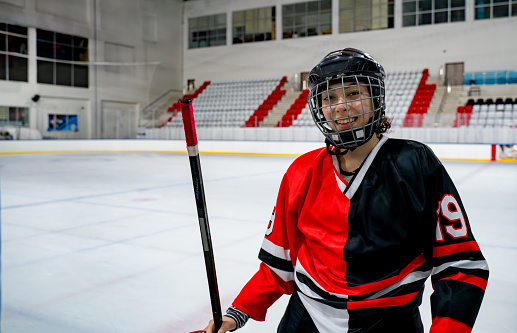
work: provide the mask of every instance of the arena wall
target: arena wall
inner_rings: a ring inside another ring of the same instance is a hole
[[[186,145],[184,140],[16,140],[0,142],[0,155],[15,154],[60,153],[121,152],[177,153],[186,153]],[[298,156],[308,151],[325,146],[322,142],[252,141],[200,140],[199,145],[200,154],[207,154],[278,155]],[[498,145],[488,144],[460,144],[437,143],[429,145],[440,159],[474,161],[509,160],[502,156]]]

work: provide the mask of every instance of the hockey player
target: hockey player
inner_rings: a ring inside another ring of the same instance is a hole
[[[228,310],[219,333],[241,328],[249,318],[261,321],[265,319],[267,309],[283,294],[291,294],[289,304],[278,328],[279,333],[321,332],[416,333],[424,332],[419,310],[426,278],[431,278],[434,291],[431,297],[432,324],[430,333],[471,333],[487,285],[488,266],[474,238],[459,194],[442,164],[428,147],[415,141],[388,138],[384,133],[390,128],[390,121],[385,115],[384,68],[369,55],[357,49],[348,48],[330,53],[313,68],[309,76],[309,105],[314,121],[325,137],[326,147],[309,152],[296,159],[288,169],[282,180],[275,208],[267,229],[259,255],[261,262],[259,270],[244,287]],[[212,333],[215,327],[211,321],[204,331]]]

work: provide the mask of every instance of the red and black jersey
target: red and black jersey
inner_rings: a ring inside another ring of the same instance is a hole
[[[430,332],[470,332],[474,324],[484,293],[488,277],[488,266],[472,234],[465,211],[455,186],[441,163],[428,147],[415,141],[391,139],[384,136],[369,155],[356,175],[348,182],[340,176],[337,157],[328,154],[325,148],[315,150],[301,156],[294,161],[283,177],[276,204],[259,256],[262,262],[259,270],[245,286],[232,304],[256,320],[264,320],[267,310],[281,295],[296,292],[320,332],[355,332],[365,328],[358,327],[399,309],[410,309],[420,306],[425,280],[431,276],[434,291],[431,297],[433,324]]]

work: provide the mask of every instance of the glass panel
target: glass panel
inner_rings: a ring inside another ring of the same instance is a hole
[[[370,8],[356,8],[355,13],[357,19],[361,19],[363,20],[371,17],[371,15]]]
[[[312,1],[307,3],[307,12],[310,13],[317,13],[319,9],[319,2],[317,1]]]
[[[40,83],[54,84],[54,64],[55,63],[46,61],[38,60],[37,63],[37,82]]]
[[[441,9],[448,8],[448,0],[435,0],[434,3],[435,4],[434,8],[437,9]]]
[[[403,26],[415,26],[416,24],[416,15],[404,15],[403,18]]]
[[[232,17],[233,26],[235,27],[236,26],[242,25],[242,24],[244,20],[244,11],[241,11],[237,12],[233,12]]]
[[[343,10],[342,12],[341,10],[340,20],[343,21],[353,21],[354,19],[354,12],[351,10]]]
[[[9,70],[8,77],[9,75],[9,80],[14,81],[19,81],[28,82],[28,59],[26,58],[9,55],[8,58],[8,64]]]
[[[300,26],[295,26],[294,30],[295,32],[295,36],[298,37],[305,37],[307,36],[306,27],[307,26],[304,25]]]
[[[448,21],[448,12],[446,11],[443,11],[439,12],[435,12],[434,18],[434,22],[435,24],[442,23],[447,23]]]
[[[226,27],[226,14],[218,14],[216,18],[216,24],[219,26]]]
[[[340,9],[350,9],[354,7],[354,0],[340,0]]]
[[[314,27],[318,26],[318,22],[319,22],[318,18],[318,14],[317,13],[315,14],[307,15],[306,20],[308,26],[310,27]]]
[[[420,14],[419,17],[419,25],[424,25],[431,24],[432,22],[432,18],[431,13],[426,13],[428,14]]]
[[[81,48],[77,47],[73,49],[74,54],[74,58],[72,59],[75,61],[87,62],[88,60],[88,49],[86,48]]]
[[[197,26],[197,18],[189,18],[188,20],[188,24],[189,30],[196,30]]]
[[[331,34],[332,32],[332,28],[330,24],[326,25],[322,25],[321,28],[321,32],[324,34]]]
[[[73,71],[74,83],[73,85],[76,87],[81,87],[88,88],[89,81],[88,78],[89,78],[88,71],[88,66],[76,65],[73,66],[74,73]]]
[[[490,17],[490,7],[479,7],[481,8],[476,8],[476,19],[489,19]]]
[[[490,0],[475,0],[475,4],[476,6],[479,5],[488,5],[490,4]]]
[[[56,49],[56,59],[62,60],[66,60],[70,61],[73,60],[73,55],[72,48],[73,47],[64,45],[57,44],[55,45]]]
[[[465,7],[465,0],[451,0],[451,8],[460,7]]]
[[[493,0],[493,3],[502,3],[500,4],[504,3],[508,4],[510,2],[507,0]]]
[[[6,23],[1,23],[0,21],[0,31],[7,31],[7,27]]]
[[[517,16],[517,4],[512,4],[512,16]]]
[[[306,10],[306,3],[299,3],[295,4],[295,14],[305,14]]]
[[[394,17],[390,16],[388,19],[388,28],[393,28],[394,26]]]
[[[294,14],[294,5],[284,5],[282,8],[282,13],[284,17],[286,16],[290,16]]]
[[[412,13],[416,12],[416,1],[409,1],[411,2],[407,2],[403,3],[403,13]]]
[[[89,48],[88,47],[88,38],[75,36],[73,38],[73,45],[77,47]]]
[[[300,25],[305,26],[306,22],[306,17],[304,16],[296,16],[295,19],[295,25],[300,26]]]
[[[509,15],[509,7],[506,3],[505,5],[498,5],[493,7],[493,16],[494,18],[501,17],[508,17]]]
[[[72,86],[72,64],[56,63],[56,85],[59,85]]]
[[[28,40],[26,37],[19,37],[10,35],[8,39],[8,52],[13,52],[23,54],[27,54],[27,50]]]
[[[432,0],[420,0],[419,3],[419,10],[422,11],[427,11],[432,9]]]
[[[352,32],[353,30],[353,21],[344,21],[340,22],[340,33]]]
[[[37,56],[40,57],[48,58],[53,59],[55,58],[54,53],[54,49],[53,44],[52,42],[40,41],[38,39],[37,44]]]
[[[390,0],[390,3],[388,5],[388,14],[389,16],[393,16],[394,14],[394,5]]]
[[[359,19],[357,20],[356,21],[354,27],[355,31],[361,31],[370,30],[370,20]]]
[[[330,0],[322,0],[320,6],[322,11],[330,11],[332,8],[332,1]]]
[[[38,40],[42,40],[54,42],[54,32],[40,29],[37,29],[37,38]]]
[[[0,34],[0,51],[6,51],[7,49],[7,38],[5,34],[1,33]]]
[[[21,35],[26,36],[27,36],[27,27],[20,26],[16,25],[12,25],[8,24],[7,27],[7,31],[10,32]]]
[[[465,21],[465,10],[452,10],[451,13],[451,22],[454,22]]]
[[[65,34],[57,33],[55,34],[56,42],[56,43],[68,45],[72,45],[72,40],[73,36]]]
[[[7,56],[4,54],[0,54],[0,80],[6,80],[7,78]]]
[[[322,13],[324,14],[320,14],[320,24],[331,24],[332,18],[332,14],[330,13]]]
[[[28,125],[28,108],[10,107],[9,108],[9,124],[11,125],[20,126],[24,126]]]

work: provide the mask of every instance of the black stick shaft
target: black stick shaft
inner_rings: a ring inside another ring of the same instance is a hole
[[[222,316],[214,258],[209,225],[205,195],[201,170],[200,159],[197,144],[197,140],[191,100],[182,100],[182,115],[184,124],[191,172],[200,230],[204,255],[205,264],[210,295],[213,316],[215,328],[216,333],[222,325]]]

